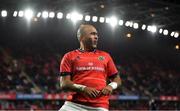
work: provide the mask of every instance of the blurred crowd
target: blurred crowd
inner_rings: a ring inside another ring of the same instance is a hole
[[[59,85],[59,77],[58,79],[59,71],[59,63],[61,59],[62,55],[54,53],[35,53],[30,51],[26,51],[26,53],[21,54],[17,54],[17,52],[13,52],[11,49],[5,48],[0,47],[0,89],[0,93],[26,93],[30,94],[45,93],[57,93],[61,92]],[[180,88],[180,84],[178,84],[180,79],[180,71],[175,68],[180,66],[178,62],[173,66],[167,63],[168,61],[164,62],[165,59],[160,59],[154,56],[144,56],[138,53],[132,56],[128,57],[123,56],[119,55],[121,62],[117,62],[117,67],[120,73],[119,73],[122,79],[122,86],[118,89],[113,94],[147,96],[151,98],[156,96],[167,95],[179,96]],[[15,102],[11,102],[7,103],[10,107],[15,108],[18,104],[22,104],[20,100],[16,105]],[[41,107],[48,107],[48,102],[39,102]],[[5,102],[0,104],[0,110],[4,106]],[[143,106],[147,108],[147,104],[145,105],[141,104],[141,109]],[[53,104],[59,105],[61,103],[55,102]],[[132,102],[138,104],[142,102]],[[47,104],[47,106],[43,106],[43,103]],[[123,102],[124,106],[126,108],[125,102]],[[26,102],[25,105],[30,103]],[[25,107],[27,106],[22,106]]]
[[[142,111],[149,110],[176,110],[176,111],[180,109],[180,105],[179,107],[180,102],[168,101],[156,101],[156,103],[150,104],[149,101],[144,100],[128,101],[121,101],[111,100],[110,103],[110,109],[111,111],[116,110],[114,111],[121,110],[144,110]],[[7,110],[25,110],[36,111],[53,110],[57,110],[63,105],[64,101],[62,100],[3,100],[5,101],[0,101],[0,109]]]

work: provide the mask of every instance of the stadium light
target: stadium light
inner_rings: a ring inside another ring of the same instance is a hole
[[[79,12],[72,12],[71,15],[71,19],[74,23],[78,21],[78,20],[82,20],[83,19],[83,15],[78,13]]]
[[[145,30],[146,29],[146,25],[144,23],[141,28],[143,29],[141,30]]]
[[[157,27],[153,25],[154,26],[150,26],[150,24],[147,28],[147,30],[153,33],[155,33],[157,31]]]
[[[134,29],[138,29],[139,28],[139,24],[138,23],[134,23],[133,26]]]
[[[121,25],[122,26],[124,22],[123,20],[119,20],[119,25]]]
[[[99,20],[100,23],[104,23],[105,22],[105,18],[104,17],[100,17]]]
[[[66,16],[66,19],[71,19],[71,14],[69,12]]]
[[[126,27],[130,26],[131,22],[130,24],[130,21],[126,21],[125,25]]]
[[[42,17],[45,19],[49,17],[47,16],[49,15],[47,11],[43,11],[42,13]]]
[[[92,18],[92,22],[97,22],[99,20],[100,23],[109,23],[112,27],[116,27],[114,26],[118,25],[122,26],[123,24],[127,27],[134,27],[132,28],[137,29],[139,28],[139,24],[138,23],[134,23],[131,21],[126,21],[126,22],[122,20],[118,20],[117,18],[113,16],[109,18],[110,17],[101,17],[95,16],[91,17],[90,15],[86,15],[85,18],[83,15],[76,12],[71,12],[73,13],[69,13],[66,15],[66,19],[70,19],[74,22],[75,22],[79,20],[83,20],[83,16],[85,21],[90,21]],[[147,30],[153,33],[157,32],[157,30],[161,33],[159,34],[168,35],[168,34],[172,37],[178,38],[179,37],[179,33],[175,31],[174,31],[170,33],[167,29],[163,30],[164,29],[160,29],[158,30],[158,28],[156,27],[158,26],[152,25],[146,26],[144,23],[141,27],[142,30],[148,29]],[[60,19],[64,18],[63,17],[63,13],[58,11],[57,16],[55,12],[42,11],[44,12],[40,13],[42,12],[38,12],[34,19],[32,20],[37,21],[37,17],[38,18],[42,16],[44,18],[54,18],[55,16],[55,14],[59,20]],[[28,20],[32,19],[34,15],[33,11],[29,9],[28,9],[24,11],[20,10],[18,11],[14,11],[13,13],[13,17],[17,17],[17,16],[21,17],[25,17]],[[1,16],[4,17],[5,17],[9,14],[8,13],[6,10],[2,10],[1,12]]]
[[[151,26],[149,26],[151,25],[147,26],[147,31],[151,31]]]
[[[41,15],[41,12],[38,12],[37,15],[38,19]]]
[[[151,32],[154,33],[157,31],[157,27],[153,25],[152,27],[151,25]]]
[[[93,22],[97,22],[98,18],[97,16],[93,16],[92,19]]]
[[[84,15],[80,14],[79,13],[78,20],[83,20],[83,16]]]
[[[110,19],[110,22],[109,22],[112,27],[115,27],[117,25],[118,21],[116,17],[114,16],[113,15]]]
[[[76,12],[72,12],[71,15],[71,19],[74,23],[78,21],[78,16],[80,15]]]
[[[106,19],[106,23],[110,23],[110,18],[107,17]]]
[[[24,15],[24,11],[19,11],[18,15],[19,17],[23,17]]]
[[[92,18],[88,15],[85,16],[85,21],[90,21],[90,18]]]
[[[55,17],[55,13],[53,12],[49,12],[49,18],[54,18]]]
[[[179,50],[179,45],[177,45],[179,44],[175,45],[175,49],[178,50]]]
[[[25,11],[25,15],[24,15],[27,20],[30,20],[33,16],[33,11],[29,9],[28,9],[26,10]]]
[[[131,33],[127,33],[126,36],[127,38],[131,38],[132,36],[132,34]]]
[[[7,11],[6,10],[2,10],[1,13],[2,18],[3,17],[7,17]]]
[[[177,31],[174,35],[175,38],[178,38],[179,37],[179,33]]]
[[[13,17],[17,17],[18,12],[16,11],[14,11],[13,16]]]
[[[133,22],[130,22],[129,27],[133,27]]]
[[[60,19],[64,18],[63,17],[63,13],[62,12],[58,12],[57,14],[57,18]]]
[[[163,32],[164,35],[168,35],[168,30],[166,28]]]
[[[175,33],[176,32],[170,32],[172,33],[169,35],[173,37]]]
[[[163,31],[163,29],[159,29],[159,30],[160,35]]]

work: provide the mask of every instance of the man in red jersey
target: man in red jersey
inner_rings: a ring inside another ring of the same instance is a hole
[[[62,59],[60,66],[60,88],[65,89],[76,92],[72,94],[72,100],[70,100],[66,101],[64,105],[61,107],[59,111],[87,111],[91,110],[98,111],[108,111],[109,105],[109,96],[112,92],[115,89],[121,84],[121,80],[118,74],[118,72],[114,63],[111,57],[108,53],[103,51],[97,50],[98,34],[96,28],[93,26],[88,24],[84,24],[79,26],[79,28],[77,32],[77,36],[80,43],[80,48],[76,50],[66,53]],[[108,84],[106,79],[110,79],[110,83]]]

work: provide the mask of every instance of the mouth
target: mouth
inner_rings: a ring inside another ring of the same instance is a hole
[[[94,46],[92,47],[97,47],[97,41],[93,41],[92,45]]]

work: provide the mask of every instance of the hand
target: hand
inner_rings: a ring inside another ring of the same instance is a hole
[[[109,95],[113,92],[113,88],[111,86],[107,85],[106,87],[101,90],[101,94],[104,95]]]
[[[101,91],[99,91],[94,88],[89,87],[85,87],[83,93],[88,96],[92,98],[95,98],[99,96],[100,92]]]

